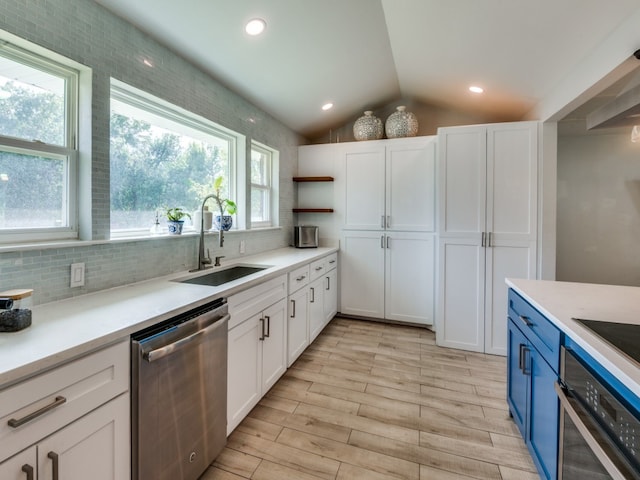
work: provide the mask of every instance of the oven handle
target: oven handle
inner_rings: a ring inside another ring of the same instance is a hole
[[[230,318],[230,314],[225,315],[208,326],[186,337],[180,339],[168,345],[150,351],[143,354],[143,357],[150,363],[160,359],[172,353],[182,347],[192,342],[198,338],[211,332],[222,326],[228,324],[226,323]]]
[[[583,419],[584,414],[581,415],[578,410],[582,411],[583,409],[576,401],[569,396],[565,388],[561,386],[558,382],[554,382],[554,386],[562,407],[569,416],[587,444],[610,476],[615,480],[626,480],[627,478],[614,463],[601,444],[593,434],[592,430],[596,430],[597,426],[590,427]]]

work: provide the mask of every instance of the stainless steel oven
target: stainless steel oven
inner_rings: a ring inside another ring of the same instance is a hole
[[[556,387],[561,406],[560,427],[560,447],[558,473],[558,478],[562,480],[640,479],[640,415],[623,404],[614,390],[573,351],[562,347],[561,378]]]

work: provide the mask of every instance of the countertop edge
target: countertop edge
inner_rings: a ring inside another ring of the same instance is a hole
[[[223,268],[241,264],[270,265],[267,269],[255,275],[232,281],[223,286],[215,287],[182,284],[174,280],[199,273],[181,272],[153,279],[126,285],[34,307],[32,326],[20,332],[0,333],[0,390],[50,369],[126,339],[135,332],[221,297],[227,297],[289,272],[301,266],[339,251],[337,247],[320,247],[316,249],[298,249],[286,247],[249,256],[237,258],[223,265]],[[122,308],[137,308],[149,304],[147,312],[118,315],[117,299],[122,296]],[[168,308],[166,294],[170,291],[181,298]],[[57,343],[48,345],[57,333]],[[143,300],[135,298],[138,292]],[[108,317],[113,313],[116,318]],[[98,306],[87,306],[93,303]]]

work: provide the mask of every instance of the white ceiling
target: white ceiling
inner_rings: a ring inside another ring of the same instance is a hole
[[[208,72],[224,84],[302,135],[312,138],[340,125],[362,112],[402,98],[407,98],[494,118],[514,120],[523,118],[599,44],[639,6],[637,0],[382,0],[97,0],[100,4],[127,20]],[[259,37],[249,37],[243,32],[244,23],[255,16],[266,19],[268,29]],[[466,91],[470,84],[480,84],[486,91],[481,97]],[[326,113],[320,107],[330,100],[336,106]]]

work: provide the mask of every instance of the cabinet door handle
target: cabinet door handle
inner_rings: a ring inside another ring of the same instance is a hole
[[[267,331],[265,335],[266,338],[269,338],[270,336],[270,316],[265,316],[266,321],[267,325]]]
[[[380,247],[384,249],[385,248],[384,239],[385,238],[383,234],[381,237]]]
[[[304,280],[306,277],[306,275],[300,275],[302,276],[298,276],[296,279],[296,281],[299,281],[297,282]]]
[[[391,226],[390,215],[387,215],[386,220],[386,228],[390,228]]]
[[[390,238],[388,235],[386,238],[386,248],[389,249],[390,247]]]
[[[291,313],[290,318],[295,318],[296,314],[295,313],[295,308],[296,304],[295,300],[291,300],[292,310],[292,315]]]
[[[523,366],[522,367],[522,371],[524,375],[530,375],[531,371],[530,366],[530,349],[527,347],[523,345],[523,350],[522,348],[523,353],[522,362]]]
[[[259,339],[260,341],[264,341],[265,339],[265,320],[264,318],[260,318],[261,326],[261,335]]]
[[[381,217],[381,228],[385,228],[385,217],[383,214]]]
[[[50,404],[45,406],[40,409],[25,416],[19,419],[12,418],[7,422],[9,426],[13,428],[17,428],[29,422],[53,409],[54,409],[65,403],[67,401],[65,397],[61,396],[56,396],[55,400]]]
[[[47,454],[47,457],[51,459],[52,461],[52,480],[59,480],[59,458],[58,454],[57,454],[52,451]]]
[[[530,328],[534,326],[534,324],[530,319],[529,317],[522,315],[520,315],[519,318],[526,326]]]
[[[26,480],[34,480],[34,471],[33,467],[28,464],[26,464],[22,466],[21,471],[25,473],[26,473]]]
[[[492,247],[492,232],[489,232],[488,234],[488,238],[487,245],[488,247]]]
[[[482,232],[481,237],[481,247],[485,247],[486,233],[484,232]]]
[[[327,282],[326,286],[326,290],[329,291],[330,289],[330,277],[326,277]]]
[[[524,344],[520,344],[519,347],[519,357],[518,359],[519,363],[518,367],[524,374],[524,355],[523,350],[525,346]]]
[[[310,287],[311,295],[310,303],[314,303],[315,301],[315,288],[312,287],[311,289]]]

